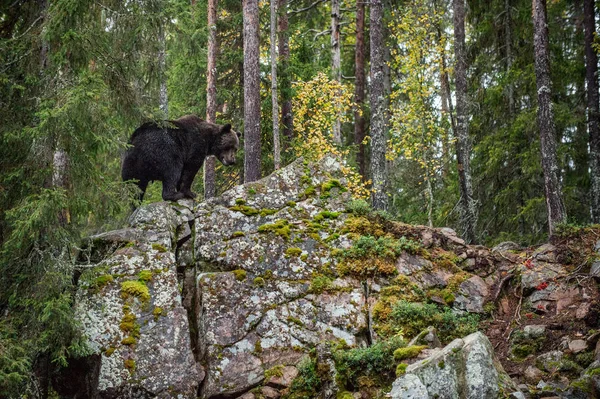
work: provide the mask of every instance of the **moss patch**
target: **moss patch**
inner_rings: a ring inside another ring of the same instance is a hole
[[[150,270],[142,270],[138,275],[138,279],[141,281],[145,282],[149,282],[152,281],[153,277],[153,272]]]
[[[283,219],[279,219],[274,223],[260,225],[257,232],[264,233],[273,233],[280,236],[286,240],[289,240],[291,231],[291,229],[288,221]]]
[[[261,212],[257,209],[246,205],[237,205],[229,208],[231,210],[240,212],[247,216],[254,216],[259,214]]]
[[[236,231],[232,233],[231,238],[236,238],[245,236],[245,233],[242,231]]]
[[[401,348],[396,349],[393,354],[395,361],[399,361],[413,358],[419,355],[422,350],[427,348],[427,346],[420,346],[415,345],[407,347]]]
[[[142,303],[147,303],[150,299],[149,289],[143,281],[139,281],[129,280],[121,283],[121,298],[126,299],[132,297],[138,298]]]
[[[285,254],[287,257],[298,256],[302,254],[302,249],[295,247],[289,247],[285,252]]]
[[[167,248],[166,247],[162,245],[157,243],[153,243],[152,245],[152,249],[162,253],[167,252]]]
[[[399,377],[405,374],[408,366],[409,365],[405,363],[401,363],[397,365],[396,370],[396,377]]]
[[[239,269],[232,271],[237,281],[242,281],[246,279],[247,278],[247,274],[245,270]]]

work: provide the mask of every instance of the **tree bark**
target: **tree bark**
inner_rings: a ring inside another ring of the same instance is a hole
[[[356,108],[354,114],[355,125],[354,128],[354,140],[357,147],[357,162],[363,181],[367,181],[367,175],[365,153],[366,146],[363,143],[365,136],[365,120],[364,113],[365,109],[364,105],[365,99],[365,84],[366,80],[365,71],[365,44],[364,40],[365,22],[365,11],[364,0],[356,0],[356,36],[355,59],[355,98]]]
[[[271,0],[271,9],[270,46],[271,68],[271,85],[272,107],[273,134],[274,156],[274,167],[276,170],[280,168],[281,164],[280,142],[279,127],[279,120],[278,122],[279,114],[278,103],[277,80],[277,52],[276,45],[277,23],[277,0]]]
[[[340,11],[340,0],[331,0],[331,36],[332,58],[332,76],[335,81],[341,82],[341,59],[340,36],[340,27],[339,23]],[[340,146],[342,142],[341,135],[341,124],[339,115],[336,115],[333,127],[333,141]]]
[[[168,119],[168,94],[167,90],[166,63],[166,42],[165,27],[162,22],[159,28],[159,35],[158,39],[159,43],[159,48],[157,58],[158,58],[159,76],[160,81],[159,94],[159,107],[162,113],[164,119]]]
[[[587,110],[590,156],[591,196],[591,214],[593,223],[600,223],[600,123],[598,84],[598,57],[592,46],[596,29],[595,24],[595,13],[594,0],[584,0],[584,26],[585,48],[587,99]]]
[[[291,96],[291,88],[288,67],[290,54],[289,45],[287,6],[288,0],[279,0],[278,9],[279,9],[278,30],[279,35],[278,40],[278,45],[281,73],[279,85],[280,85],[282,103],[281,110],[281,123],[283,127],[282,132],[289,142],[293,136],[293,114]]]
[[[465,9],[464,0],[453,0],[454,16],[455,54],[456,108],[456,148],[458,168],[460,192],[461,196],[460,201],[460,215],[461,223],[464,233],[463,235],[466,242],[471,243],[475,242],[475,228],[477,221],[477,216],[475,203],[473,197],[472,180],[470,166],[470,156],[471,148],[468,133],[467,96],[466,61],[465,28]]]
[[[534,48],[534,53],[538,100],[538,108],[537,117],[540,134],[542,167],[544,174],[544,184],[548,217],[548,226],[550,235],[552,235],[557,224],[566,221],[566,211],[564,206],[558,173],[559,173],[556,150],[556,131],[551,100],[550,60],[549,55],[549,41],[545,0],[533,0]]]
[[[510,73],[512,66],[513,61],[512,46],[512,30],[511,26],[512,22],[511,9],[510,0],[505,0],[504,21],[505,44],[506,64],[506,74]],[[512,117],[514,110],[514,88],[512,83],[510,79],[507,87],[508,107],[509,117]]]
[[[245,182],[251,182],[260,179],[261,158],[260,127],[260,80],[259,57],[259,23],[258,0],[244,0],[243,5],[244,53],[244,148],[245,152],[244,171],[244,176]]]
[[[385,134],[385,123],[384,72],[383,13],[383,7],[382,0],[372,0],[370,12],[370,52],[371,68],[370,72],[371,82],[370,98],[371,116],[371,173],[373,181],[373,193],[372,197],[374,209],[381,210],[387,210],[388,204],[388,198],[386,190],[387,171],[385,158],[387,142]]]
[[[217,40],[217,16],[218,0],[208,0],[208,24],[209,34],[208,39],[207,70],[207,96],[206,119],[208,122],[215,123],[216,119],[217,102],[216,93],[216,74]],[[210,156],[205,159],[203,168],[204,188],[204,198],[207,199],[216,196],[216,189],[215,156]]]

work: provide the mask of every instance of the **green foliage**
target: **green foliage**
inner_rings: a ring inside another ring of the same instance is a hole
[[[437,306],[433,304],[427,304],[413,303],[400,300],[392,308],[389,322],[400,327],[407,337],[414,337],[429,326],[435,327],[439,337],[443,343],[449,342],[453,339],[465,336],[478,330],[479,317],[474,314],[456,314],[448,307],[441,309]]]
[[[370,213],[372,209],[369,203],[364,200],[360,199],[358,200],[353,200],[346,204],[346,212],[354,214],[360,216],[364,216]]]
[[[401,337],[396,336],[384,341],[378,342],[369,347],[364,348],[344,349],[338,349],[333,353],[339,380],[345,387],[354,388],[358,387],[358,378],[365,376],[371,378],[381,383],[390,381],[395,377],[396,365],[393,360],[395,351],[407,345]]]
[[[375,256],[394,259],[404,252],[417,253],[421,250],[420,244],[403,236],[399,239],[395,239],[388,237],[380,237],[376,238],[371,236],[361,236],[358,240],[353,243],[353,246],[348,249],[344,252],[344,256],[348,258],[362,258]]]
[[[260,225],[257,231],[261,233],[266,233],[270,232],[280,236],[286,240],[289,240],[291,231],[291,229],[288,221],[284,219],[280,219],[274,223]]]
[[[420,346],[415,345],[407,347],[401,348],[396,349],[393,354],[395,360],[400,361],[413,358],[419,355],[422,350],[427,348],[427,346]]]
[[[305,398],[307,399],[316,397],[322,385],[322,380],[318,372],[317,363],[316,358],[310,357],[301,361],[298,366],[298,375],[294,380],[291,387],[289,398]]]

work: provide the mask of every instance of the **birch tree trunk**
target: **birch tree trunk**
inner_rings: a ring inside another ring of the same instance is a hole
[[[587,100],[587,112],[590,155],[591,196],[591,214],[593,223],[600,223],[600,115],[598,101],[598,57],[592,46],[594,41],[595,28],[595,13],[594,0],[584,0],[584,26],[585,48]]]
[[[548,226],[550,235],[552,235],[557,224],[566,221],[566,212],[562,197],[556,151],[556,131],[551,100],[550,62],[549,53],[549,43],[545,0],[533,0],[534,46],[534,53],[538,100],[538,108],[537,117],[540,134],[542,167],[544,174],[544,184],[548,217]]]
[[[244,169],[244,182],[251,182],[260,179],[261,152],[260,133],[260,80],[259,57],[259,23],[258,0],[244,0],[243,5],[244,53],[244,148],[245,152]]]
[[[356,108],[354,114],[354,119],[355,123],[354,130],[354,141],[357,146],[357,162],[359,167],[359,171],[364,181],[367,181],[367,176],[365,152],[365,146],[363,143],[365,136],[365,119],[364,115],[365,87],[366,78],[365,73],[365,44],[364,40],[365,22],[365,11],[364,0],[356,0],[356,36],[355,59],[355,98]]]
[[[278,44],[280,67],[282,72],[279,83],[281,94],[282,103],[281,108],[281,122],[284,136],[289,140],[293,137],[293,114],[291,96],[291,86],[288,68],[290,55],[288,25],[287,6],[288,0],[279,0],[278,9]]]
[[[370,96],[371,118],[371,173],[373,181],[373,208],[379,210],[387,210],[388,204],[388,196],[386,190],[387,171],[385,158],[387,142],[385,132],[384,66],[383,19],[383,7],[382,0],[372,0],[370,12],[370,50],[371,68],[370,73],[371,81]]]
[[[340,0],[331,0],[331,36],[332,58],[332,78],[338,82],[341,82],[341,60],[340,37],[340,27],[339,23],[340,11]],[[342,142],[341,135],[341,124],[339,114],[334,121],[333,130],[333,141],[340,146]]]
[[[465,9],[464,0],[453,0],[454,16],[455,54],[456,108],[456,148],[458,168],[460,192],[460,214],[461,224],[464,232],[463,237],[467,243],[473,243],[475,240],[475,228],[477,221],[477,217],[476,206],[473,197],[472,180],[470,166],[470,155],[471,149],[468,131],[467,98],[466,61],[465,28]]]
[[[215,123],[216,119],[217,100],[216,97],[216,74],[217,40],[217,16],[218,0],[208,0],[208,27],[209,31],[208,42],[207,67],[207,96],[206,119],[208,122]],[[210,156],[205,159],[203,168],[204,188],[204,198],[207,199],[216,196],[215,171],[215,156]]]
[[[270,44],[271,72],[271,86],[272,108],[273,134],[274,156],[274,166],[275,170],[280,169],[281,163],[279,124],[278,94],[277,87],[277,49],[276,45],[277,27],[277,0],[271,0],[270,7],[271,5],[270,13],[271,11]]]

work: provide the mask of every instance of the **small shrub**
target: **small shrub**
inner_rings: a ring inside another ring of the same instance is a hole
[[[400,326],[404,332],[408,337],[414,337],[429,326],[435,327],[438,332],[441,341],[445,343],[450,341],[455,338],[463,337],[478,330],[479,316],[472,314],[456,314],[449,308],[440,309],[439,307],[433,304],[425,304],[413,303],[400,300],[393,307],[390,316],[390,322]]]
[[[394,351],[406,345],[403,339],[398,335],[387,340],[379,342],[369,347],[346,350],[341,349],[334,352],[334,358],[340,381],[349,387],[355,388],[359,385],[358,381],[360,377],[368,377],[382,383],[387,383],[395,377],[396,368],[395,364],[392,360]]]
[[[349,202],[346,206],[346,212],[362,216],[367,215],[371,211],[371,207],[369,203],[366,201],[362,199],[357,199],[359,200],[353,200]]]

